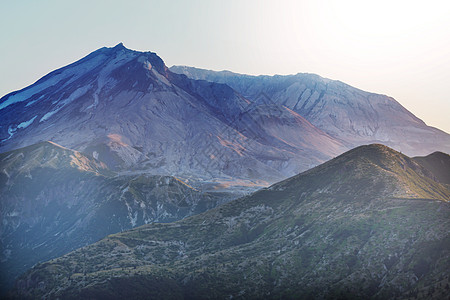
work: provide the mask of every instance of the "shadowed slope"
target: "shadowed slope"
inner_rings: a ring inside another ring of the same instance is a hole
[[[175,221],[187,216],[202,212],[218,205],[232,196],[224,194],[210,194],[199,192],[173,176],[151,176],[141,175],[119,176],[107,169],[103,163],[93,158],[49,142],[42,143],[0,154],[0,232],[0,291],[11,285],[16,276],[38,262],[47,260],[64,254],[75,249],[97,241],[107,235],[156,221],[162,222]]]
[[[436,152],[424,157],[414,157],[415,161],[427,169],[432,172],[436,179],[441,183],[450,184],[450,155],[440,152]]]

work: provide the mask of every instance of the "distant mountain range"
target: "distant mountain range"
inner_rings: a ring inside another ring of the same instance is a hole
[[[242,198],[230,202],[201,214],[174,223],[146,225],[126,232],[111,235],[94,244],[77,250],[59,258],[40,264],[21,276],[11,297],[55,298],[72,299],[80,298],[99,299],[152,298],[165,299],[213,299],[236,298],[240,299],[321,298],[325,299],[372,298],[378,299],[397,298],[413,298],[442,299],[448,296],[450,260],[450,191],[449,186],[436,181],[436,175],[412,159],[385,146],[375,144],[356,148],[315,168]],[[434,164],[434,155],[418,161]],[[449,155],[442,157],[448,165]]]
[[[106,168],[105,164],[93,158],[49,142],[42,142],[34,145],[0,154],[0,249],[0,291],[11,285],[16,277],[39,261],[45,261],[99,240],[107,235],[149,223],[175,221],[214,207],[236,196],[224,193],[206,193],[198,191],[173,176],[139,175],[118,175]]]
[[[282,76],[253,76],[223,71],[219,72],[184,66],[174,66],[169,69],[176,73],[184,74],[191,78],[227,84],[248,99],[253,100],[264,94],[274,102],[296,112],[314,125],[350,148],[363,144],[376,143],[382,143],[411,156],[426,155],[437,150],[450,153],[450,138],[448,134],[438,129],[428,126],[392,98],[387,96],[366,92],[350,86],[342,82],[323,78],[313,74],[301,74]]]

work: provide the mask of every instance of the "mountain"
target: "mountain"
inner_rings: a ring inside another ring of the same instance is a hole
[[[266,188],[203,213],[174,223],[145,225],[125,232],[111,235],[94,244],[77,250],[59,258],[37,265],[21,276],[11,297],[54,298],[74,299],[78,298],[103,299],[141,298],[176,299],[219,299],[230,298],[247,299],[314,298],[325,299],[372,298],[376,299],[399,298],[415,298],[442,299],[448,296],[450,260],[450,189],[434,180],[433,174],[410,158],[385,146],[374,144],[355,148],[317,167]]]
[[[130,175],[118,175],[106,168],[105,164],[93,158],[50,142],[42,142],[34,145],[0,154],[0,241],[0,290],[4,290],[18,275],[38,262],[57,257],[78,248],[95,242],[107,235],[152,222],[171,222],[207,210],[220,204],[232,196],[221,193],[204,193],[194,189],[178,179],[170,176]]]
[[[296,112],[315,126],[343,143],[350,148],[363,144],[374,143],[382,143],[411,156],[426,155],[435,151],[450,152],[450,135],[438,129],[428,126],[422,121],[407,110],[391,97],[367,92],[357,89],[339,81],[331,80],[312,74],[301,74],[282,76],[253,76],[233,73],[228,71],[218,72],[183,66],[174,66],[169,69],[174,72],[184,74],[191,78],[227,84],[250,100],[257,98],[263,93],[274,102],[284,106]]]
[[[427,156],[421,157],[414,157],[415,161],[430,171],[434,175],[436,180],[442,183],[450,185],[450,155],[440,152],[435,152]]]
[[[8,151],[43,141],[50,140],[94,157],[104,162],[110,169],[121,172],[173,175],[197,184],[217,185],[260,186],[280,180],[316,165],[346,150],[344,145],[313,125],[298,114],[284,106],[258,99],[252,102],[245,98],[227,85],[190,79],[183,75],[172,73],[155,53],[129,50],[120,44],[112,48],[101,48],[76,62],[50,73],[26,88],[6,95],[0,99],[0,151]]]

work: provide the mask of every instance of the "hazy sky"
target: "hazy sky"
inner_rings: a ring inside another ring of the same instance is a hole
[[[301,72],[314,73],[332,79],[337,79],[364,90],[385,94],[393,97],[428,124],[450,132],[450,1],[383,1],[346,0],[332,1],[309,0],[301,1],[146,1],[80,0],[74,1],[52,0],[29,1],[21,0],[10,1],[0,0],[0,96],[29,85],[50,71],[72,62],[103,46],[113,46],[122,41],[127,48],[156,52],[169,65],[187,65],[216,70],[226,69],[246,74],[293,74]]]

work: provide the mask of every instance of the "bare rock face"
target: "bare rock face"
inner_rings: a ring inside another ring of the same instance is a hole
[[[112,169],[119,171],[137,171],[154,174],[168,174],[198,181],[206,181],[219,178],[252,184],[262,185],[293,175],[340,153],[346,149],[342,143],[316,127],[288,107],[256,97],[250,101],[225,84],[194,80],[171,72],[155,53],[131,51],[120,44],[113,48],[102,48],[72,64],[48,74],[34,84],[22,90],[7,95],[0,99],[0,152],[11,150],[45,140],[49,140],[93,156],[104,162]]]
[[[226,71],[218,72],[182,66],[175,66],[170,68],[174,72],[184,74],[191,78],[227,84],[251,100],[264,92],[273,102],[284,106],[298,113],[314,125],[351,148],[363,144],[379,142],[410,155],[426,155],[437,150],[450,153],[450,135],[442,131],[427,125],[403,107],[391,97],[367,92],[357,89],[339,81],[329,80],[313,74],[301,74],[285,76],[253,76],[238,74]]]

